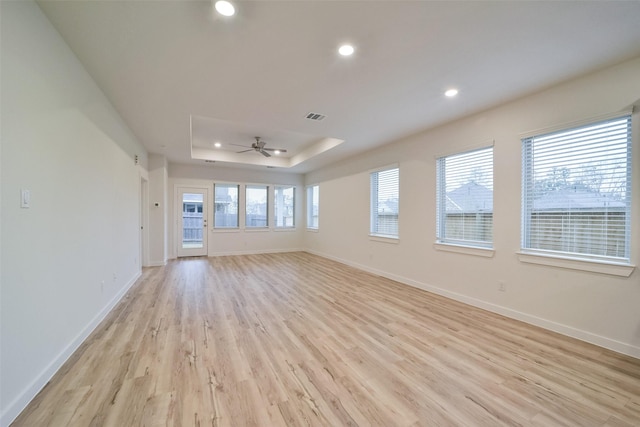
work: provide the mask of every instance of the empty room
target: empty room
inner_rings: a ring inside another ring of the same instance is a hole
[[[0,213],[0,426],[640,426],[640,1],[270,1],[1,0],[0,5],[1,196]]]

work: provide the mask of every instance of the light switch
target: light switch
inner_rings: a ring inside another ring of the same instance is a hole
[[[25,189],[21,189],[21,208],[29,208],[30,206],[30,190]]]

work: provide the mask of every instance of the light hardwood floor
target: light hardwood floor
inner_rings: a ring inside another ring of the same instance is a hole
[[[162,267],[146,269],[130,292],[13,423],[17,426],[394,426],[556,426],[640,426],[640,361],[453,301],[306,253],[180,259]]]

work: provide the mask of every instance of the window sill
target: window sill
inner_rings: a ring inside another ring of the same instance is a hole
[[[370,234],[369,236],[369,240],[372,241],[380,242],[385,243],[398,244],[399,242],[399,237],[395,237],[389,236]]]
[[[598,273],[623,277],[629,277],[635,268],[635,265],[592,260],[556,256],[552,255],[527,252],[517,252],[519,262],[556,267],[568,269]]]
[[[249,232],[266,232],[270,231],[269,227],[246,227],[245,226],[244,231]]]
[[[476,247],[457,245],[446,243],[441,243],[437,242],[433,244],[436,250],[448,252],[458,253],[488,258],[492,258],[495,254],[495,250],[490,248]]]
[[[235,233],[240,231],[240,229],[236,227],[232,228],[215,228],[211,229],[212,232],[217,233]]]
[[[296,227],[274,227],[273,230],[277,232],[292,232],[297,230]]]
[[[317,228],[311,228],[307,227],[306,230],[308,232],[314,232],[316,233],[320,230]]]

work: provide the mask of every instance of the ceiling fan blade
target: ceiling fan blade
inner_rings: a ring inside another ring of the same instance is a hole
[[[243,153],[251,151],[254,151],[254,149],[252,148],[249,149],[237,152],[235,153]]]
[[[244,145],[235,144],[229,143],[231,144],[227,144],[230,145],[235,146],[248,148],[252,148],[252,147]]]
[[[259,152],[266,157],[271,157],[271,155],[267,152],[263,150],[260,150]]]
[[[263,148],[263,150],[270,151],[278,151],[282,153],[286,153],[287,151],[286,149],[270,148]]]

